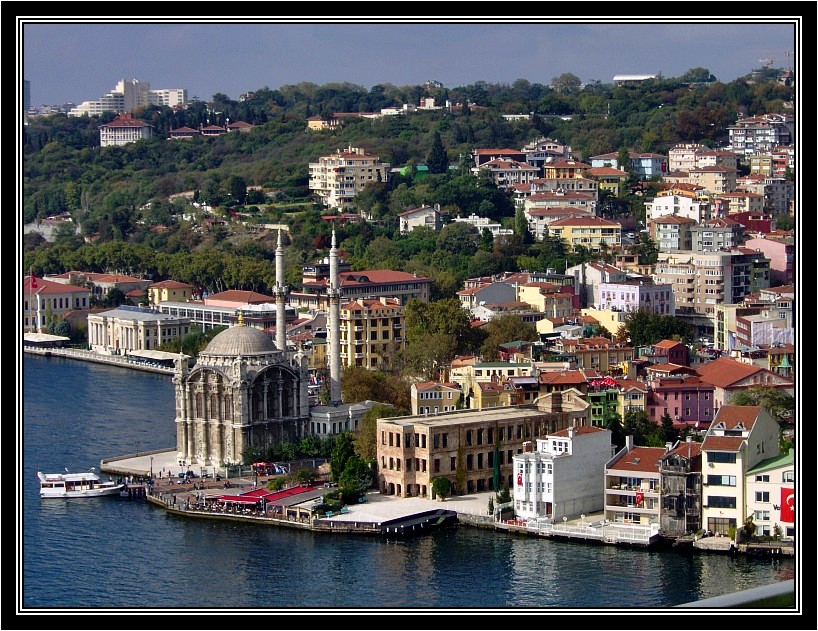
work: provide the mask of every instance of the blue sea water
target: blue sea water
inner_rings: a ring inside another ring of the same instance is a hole
[[[18,496],[18,544],[21,550],[17,609],[23,612],[161,610],[165,611],[346,610],[368,613],[386,610],[441,610],[535,612],[542,610],[654,610],[794,578],[795,560],[653,551],[552,541],[464,527],[406,540],[333,535],[234,523],[202,522],[169,515],[143,501],[111,497],[86,500],[40,500],[36,471],[85,470],[107,457],[175,446],[174,393],[170,377],[62,358],[25,355],[22,365],[21,457]]]

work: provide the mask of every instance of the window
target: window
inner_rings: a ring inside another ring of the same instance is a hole
[[[763,475],[756,475],[755,478],[755,482],[769,482],[769,475],[765,474]]]
[[[434,434],[433,437],[433,446],[434,450],[439,449],[440,443],[440,435],[438,434]]]
[[[445,432],[442,436],[442,447],[445,448],[447,447],[448,441],[448,434],[446,433]]]
[[[450,471],[454,472],[456,469],[456,457],[450,457]]]
[[[754,512],[754,521],[769,521],[770,517],[769,511],[762,511],[758,510]]]
[[[721,508],[736,509],[736,497],[718,496],[710,496],[707,500],[709,508]]]
[[[466,433],[466,445],[468,446],[472,446],[472,430],[467,430]]]
[[[435,473],[439,473],[440,471],[440,460],[441,459],[437,458],[435,459],[434,460],[434,469],[433,469]]]
[[[769,491],[756,491],[755,498],[756,502],[765,503],[769,503]]]
[[[726,452],[709,452],[707,456],[709,462],[718,463],[736,463],[736,455],[734,452],[730,453]]]
[[[787,483],[794,483],[794,471],[785,471],[782,475],[782,482]]]
[[[724,475],[707,475],[707,481],[708,485],[715,486],[736,486],[736,476]]]
[[[468,454],[466,458],[467,462],[466,463],[466,469],[469,471],[473,470],[473,456],[472,454]]]

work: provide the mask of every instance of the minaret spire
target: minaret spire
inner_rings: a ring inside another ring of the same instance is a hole
[[[340,287],[338,275],[338,253],[336,245],[336,235],[333,227],[330,254],[330,274],[328,286],[329,310],[329,327],[330,399],[331,404],[338,404],[342,401],[340,377],[341,370],[340,355]]]
[[[285,310],[286,288],[284,281],[284,251],[282,243],[281,229],[279,229],[278,234],[277,248],[275,254],[276,268],[276,284],[274,293],[276,301],[276,348],[281,351],[286,351],[286,329]]]

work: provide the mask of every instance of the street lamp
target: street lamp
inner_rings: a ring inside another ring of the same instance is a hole
[[[153,478],[153,456],[150,456],[150,475],[151,481]]]

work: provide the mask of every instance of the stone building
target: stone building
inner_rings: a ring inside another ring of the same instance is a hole
[[[176,398],[177,457],[189,463],[204,466],[221,466],[225,463],[242,463],[244,453],[250,448],[264,449],[275,444],[298,441],[307,434],[309,419],[308,387],[309,375],[302,355],[279,350],[271,336],[260,330],[244,325],[240,317],[239,324],[216,335],[200,354],[197,362],[190,370],[186,361],[177,361],[174,377]]]

